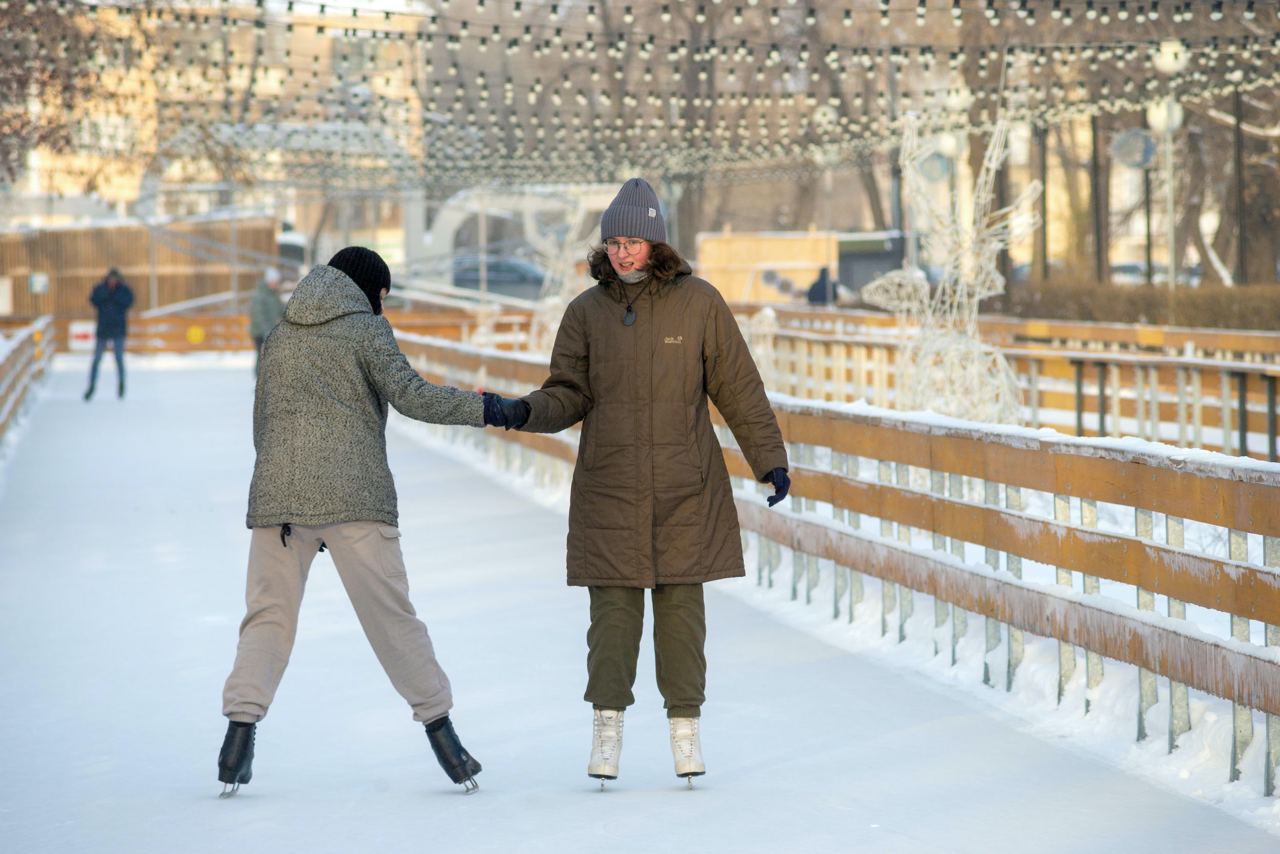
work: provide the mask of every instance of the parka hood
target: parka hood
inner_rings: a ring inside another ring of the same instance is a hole
[[[285,321],[304,326],[319,325],[349,314],[373,313],[368,299],[352,279],[338,269],[324,265],[318,265],[303,278],[294,291],[285,308]]]
[[[687,260],[682,259],[680,266],[677,270],[672,279],[664,284],[669,285],[677,285],[686,277],[692,274],[692,268]],[[606,278],[597,283],[607,289],[611,289],[616,286],[621,291],[624,284],[619,277],[614,272]],[[641,280],[638,284],[642,284],[645,280]]]

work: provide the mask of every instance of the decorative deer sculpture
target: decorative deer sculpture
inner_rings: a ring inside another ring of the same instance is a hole
[[[1021,396],[1015,373],[998,349],[980,340],[977,322],[980,300],[1003,292],[1005,283],[997,265],[1000,250],[1034,230],[1039,220],[1026,212],[1042,190],[1038,181],[1029,185],[1011,205],[993,212],[995,179],[1008,153],[1008,125],[1004,120],[996,124],[976,183],[971,218],[962,222],[958,203],[939,198],[924,176],[923,163],[936,152],[933,146],[921,143],[915,118],[906,118],[900,160],[912,229],[918,234],[925,257],[942,261],[940,280],[931,286],[922,271],[909,260],[904,266],[869,283],[862,291],[864,301],[894,312],[905,338],[899,349],[896,407],[905,410],[926,410],[972,420],[1014,424],[1022,422]]]

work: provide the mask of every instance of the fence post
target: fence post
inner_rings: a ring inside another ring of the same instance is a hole
[[[1119,366],[1114,364],[1107,367],[1108,378],[1114,391],[1111,397],[1111,422],[1114,435],[1119,436],[1124,434],[1122,423],[1122,374]]]
[[[1106,425],[1107,411],[1107,364],[1100,361],[1095,364],[1097,369],[1098,403],[1098,436],[1103,437],[1109,435]]]
[[[1083,386],[1084,362],[1080,360],[1072,360],[1075,376],[1075,403],[1076,425],[1076,436],[1084,436],[1084,390]]]
[[[983,665],[983,684],[990,686],[994,686],[991,670],[991,654],[999,647],[1001,638],[1001,623],[997,620],[987,616],[984,620],[985,628],[985,645]],[[983,485],[984,493],[984,504],[995,507],[999,507],[999,483],[984,479]],[[998,572],[1000,563],[1000,553],[995,549],[986,546],[984,552],[985,562],[994,571]]]
[[[1187,436],[1188,430],[1186,389],[1187,381],[1187,370],[1180,366],[1175,370],[1177,424],[1178,430],[1178,446],[1186,447],[1188,442]]]
[[[1203,448],[1203,382],[1202,371],[1197,368],[1192,371],[1192,408],[1193,442],[1195,448]]]
[[[832,360],[831,364],[832,376],[832,399],[839,402],[848,402],[853,399],[850,394],[850,385],[848,379],[848,355],[849,345],[844,342],[837,342],[834,346],[831,354]]]
[[[1157,682],[1155,672],[1139,667],[1139,697],[1136,741],[1145,741],[1147,735],[1145,715],[1156,703],[1158,699]],[[1135,512],[1135,532],[1137,537],[1146,541],[1153,540],[1154,521],[1152,510],[1137,508]],[[1136,604],[1139,609],[1145,611],[1155,611],[1155,594],[1138,586],[1136,596]]]
[[[1161,399],[1160,369],[1157,365],[1148,369],[1148,388],[1150,396],[1150,404],[1148,410],[1151,421],[1151,433],[1150,438],[1155,441],[1164,441],[1161,428],[1162,422]]]
[[[967,632],[967,613],[958,606],[952,605],[951,665],[956,666],[958,659],[957,650],[959,641]],[[948,480],[949,497],[958,500],[963,500],[964,496],[963,481],[963,476],[955,473],[948,473]],[[952,555],[958,557],[963,563],[965,556],[965,542],[952,537],[950,543]]]
[[[1086,681],[1085,714],[1090,713],[1092,702],[1092,695],[1103,680],[1104,674],[1102,656],[1086,648]],[[1096,500],[1082,499],[1080,503],[1081,509],[1081,523],[1084,528],[1094,529],[1098,528],[1098,514]],[[1083,574],[1083,592],[1087,595],[1095,595],[1100,593],[1099,577]],[[1118,388],[1116,396],[1118,400]]]
[[[887,580],[882,580],[882,593],[881,636],[888,635],[888,617],[894,610],[896,606],[896,584]],[[893,482],[893,476],[892,465],[889,461],[881,460],[878,465],[878,478],[880,483],[888,484]],[[893,535],[893,523],[887,519],[881,518],[880,533],[883,538],[890,539]]]
[[[1232,745],[1229,781],[1234,782],[1240,778],[1239,762],[1252,740],[1253,736],[1252,710],[1233,701],[1232,708],[1233,725],[1232,734]],[[1244,531],[1229,530],[1229,556],[1231,560],[1244,562],[1248,560],[1247,536]],[[1231,614],[1231,635],[1234,640],[1250,643],[1250,620]]]
[[[1017,669],[1025,657],[1025,641],[1023,631],[1010,626],[1006,630],[1008,641],[1008,658],[1006,680],[1006,691],[1011,691]],[[1020,487],[1006,485],[1006,506],[1009,511],[1022,512],[1022,499]],[[1018,579],[1022,578],[1021,556],[1006,552],[1006,566],[1011,575]]]
[[[906,623],[913,614],[914,604],[913,592],[911,588],[899,585],[898,620],[898,643],[905,641],[906,635]],[[910,465],[903,463],[896,463],[896,473],[898,486],[905,489],[910,488]],[[898,540],[910,550],[912,539],[912,530],[909,525],[898,523]]]
[[[1135,418],[1136,424],[1135,435],[1142,439],[1150,438],[1147,433],[1146,406],[1145,372],[1143,367],[1135,365],[1133,369],[1134,379],[1135,411]]]
[[[1030,427],[1037,428],[1041,427],[1040,417],[1039,361],[1035,358],[1030,358],[1028,364],[1028,400],[1030,412]]]
[[[1268,797],[1275,795],[1276,787],[1276,774],[1280,766],[1280,716],[1268,713],[1266,717],[1266,749],[1264,759],[1264,795]],[[1266,536],[1263,542],[1263,563],[1269,567],[1280,567],[1280,537]],[[1267,624],[1265,630],[1266,646],[1280,646],[1280,626]]]
[[[1065,693],[1066,686],[1074,674],[1076,663],[1074,648],[1068,642],[1058,641],[1059,661],[1059,676],[1057,698],[1059,705]],[[1070,524],[1070,496],[1054,494],[1054,510],[1055,520],[1064,524]],[[1056,580],[1059,585],[1063,585],[1069,588],[1073,587],[1072,570],[1057,567],[1056,572]]]
[[[1221,413],[1221,449],[1224,454],[1233,455],[1232,408],[1230,398],[1230,373],[1224,370],[1220,372],[1220,391],[1219,402]]]
[[[941,648],[938,630],[946,624],[948,617],[948,605],[945,600],[934,596],[934,655],[940,654]],[[928,473],[930,477],[930,493],[941,498],[945,493],[945,475],[942,471],[932,470]],[[945,552],[947,548],[946,536],[934,530],[931,535],[932,539],[932,548],[936,551]]]
[[[889,408],[888,393],[888,375],[889,369],[887,361],[887,352],[884,347],[877,347],[873,352],[873,368],[875,391],[875,398],[874,403],[878,406]]]
[[[1168,744],[1168,752],[1172,753],[1177,747],[1177,740],[1191,728],[1188,690],[1185,684],[1169,679],[1170,710]],[[1185,521],[1180,517],[1166,516],[1166,544],[1173,548],[1182,549],[1185,544]],[[1186,620],[1186,603],[1169,597],[1168,602],[1168,616],[1175,619]]]

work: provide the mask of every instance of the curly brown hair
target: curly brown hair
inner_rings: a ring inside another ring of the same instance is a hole
[[[664,242],[652,242],[648,268],[651,275],[660,286],[673,280],[685,262],[674,248]],[[609,260],[607,251],[603,245],[593,246],[589,252],[587,260],[591,277],[601,284],[609,284],[620,281]]]

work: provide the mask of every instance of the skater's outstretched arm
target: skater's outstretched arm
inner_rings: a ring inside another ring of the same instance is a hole
[[[429,423],[483,427],[483,401],[480,394],[451,387],[435,385],[424,380],[410,364],[397,345],[390,325],[382,316],[374,317],[370,327],[372,331],[360,354],[366,373],[382,398],[398,411],[411,418]]]

